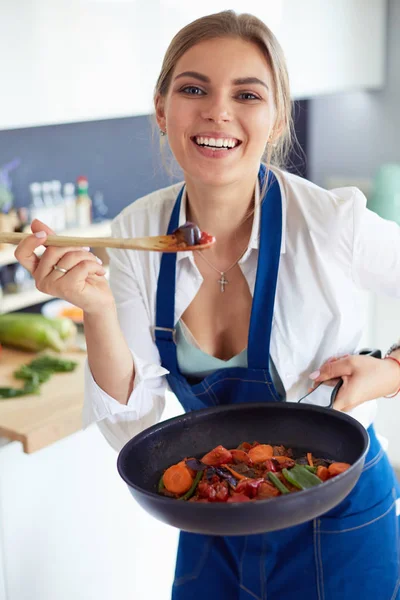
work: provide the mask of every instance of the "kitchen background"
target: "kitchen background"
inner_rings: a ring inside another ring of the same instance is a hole
[[[46,217],[65,206],[65,200],[47,191],[30,189],[32,183],[60,181],[62,194],[66,183],[74,183],[73,198],[78,191],[77,177],[87,177],[95,224],[87,222],[87,214],[71,231],[86,235],[108,235],[110,219],[136,198],[179,179],[166,172],[159,149],[159,136],[152,119],[152,92],[162,57],[170,39],[181,26],[199,16],[227,8],[255,13],[268,23],[279,38],[287,55],[296,109],[296,130],[300,146],[291,157],[289,169],[323,186],[357,185],[366,193],[370,208],[400,223],[400,38],[400,0],[338,0],[328,3],[323,0],[264,0],[261,8],[256,0],[203,1],[199,9],[182,0],[121,1],[115,0],[1,0],[0,5],[0,174],[0,212],[0,231],[11,224],[6,203],[9,183],[19,217],[29,221],[29,209],[44,209]],[[169,598],[177,533],[147,516],[131,499],[115,468],[116,455],[94,426],[67,436],[53,426],[54,441],[27,455],[19,441],[10,442],[5,436],[0,444],[0,600],[63,600]],[[45,299],[13,263],[11,247],[0,248],[0,314],[16,310],[40,312]],[[400,301],[365,294],[366,325],[364,343],[385,349],[400,337]],[[388,450],[393,463],[400,469],[399,398],[380,401],[377,429],[389,442]],[[165,418],[181,410],[171,395]],[[0,406],[0,430],[13,409]],[[23,415],[29,426],[29,411]]]

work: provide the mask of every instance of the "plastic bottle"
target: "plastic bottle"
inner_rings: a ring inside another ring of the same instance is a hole
[[[53,180],[51,183],[51,188],[53,200],[55,221],[54,225],[54,229],[57,233],[66,229],[66,222],[64,200],[61,194],[61,182],[57,180]]]
[[[86,227],[91,224],[92,220],[92,203],[90,198],[88,194],[88,182],[86,177],[80,176],[77,180],[77,196],[76,200],[77,220],[79,227]]]
[[[41,185],[37,182],[32,182],[29,187],[31,196],[31,202],[28,208],[30,221],[31,223],[34,219],[38,219],[46,223],[47,215],[43,200],[41,194]]]
[[[72,228],[77,225],[76,202],[75,192],[75,188],[74,184],[69,182],[64,184],[63,191],[65,214],[66,228]]]
[[[54,230],[56,226],[56,209],[54,205],[52,193],[52,186],[51,182],[42,182],[41,186],[42,188],[42,195],[43,201],[45,208],[46,220],[44,221],[50,228]]]

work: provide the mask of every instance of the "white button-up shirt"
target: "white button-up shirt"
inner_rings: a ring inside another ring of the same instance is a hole
[[[281,252],[272,329],[270,352],[285,389],[287,401],[296,401],[305,394],[310,386],[309,374],[318,369],[329,357],[357,352],[365,325],[364,289],[400,298],[400,227],[393,222],[384,220],[366,208],[366,199],[358,189],[351,187],[327,191],[306,180],[278,169],[273,169],[281,189],[283,215]],[[162,253],[138,251],[110,250],[110,282],[117,306],[120,325],[133,355],[136,374],[132,393],[126,405],[119,403],[97,386],[86,364],[85,384],[84,425],[97,422],[108,441],[117,451],[138,432],[160,420],[164,409],[167,388],[166,371],[160,364],[160,357],[152,335],[152,328],[155,324],[156,291]],[[143,197],[126,208],[112,223],[113,236],[132,238],[166,233],[171,213],[182,182]],[[203,280],[190,251],[177,253],[175,324],[197,294]],[[255,212],[249,246],[239,263],[253,295],[255,284],[259,243],[259,194],[256,194]],[[376,401],[369,401],[353,409],[350,414],[367,427],[372,423],[376,410]],[[311,403],[327,405],[332,388],[323,385],[306,400]],[[186,198],[183,194],[179,224],[186,222]],[[393,332],[396,340],[399,332]]]

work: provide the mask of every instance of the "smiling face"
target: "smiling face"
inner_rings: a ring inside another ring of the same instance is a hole
[[[264,55],[256,45],[238,38],[217,38],[198,43],[187,51],[178,61],[172,75],[170,87],[165,97],[157,96],[156,101],[156,117],[160,129],[167,130],[170,147],[186,178],[208,185],[224,185],[255,176],[268,139],[273,132],[276,118],[272,73]]]

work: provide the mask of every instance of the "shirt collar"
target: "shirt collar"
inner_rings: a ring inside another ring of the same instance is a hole
[[[250,236],[248,248],[242,258],[240,262],[246,260],[252,250],[259,250],[260,226],[260,190],[259,181],[257,177],[255,189],[255,202],[252,229]],[[281,193],[282,205],[282,229],[281,254],[285,253],[286,243],[286,207],[287,207],[285,191],[280,175],[281,171],[274,168],[273,170],[274,174],[277,178]],[[186,221],[186,205],[187,201],[186,186],[185,186],[183,191],[179,219],[179,226],[183,225]],[[177,260],[192,256],[192,251],[177,252]]]

